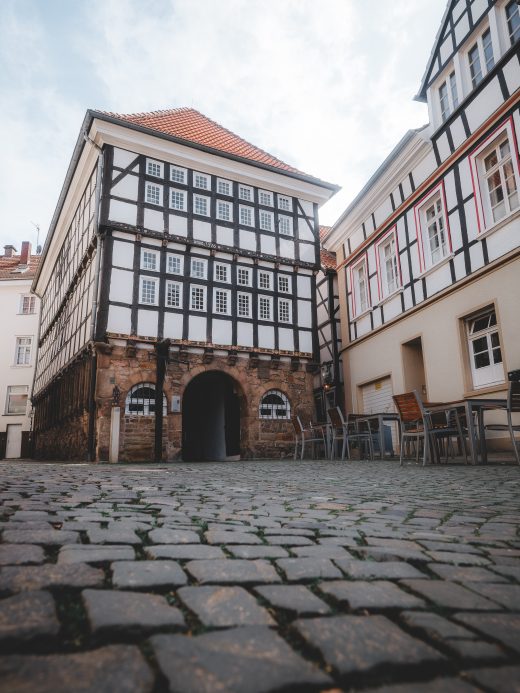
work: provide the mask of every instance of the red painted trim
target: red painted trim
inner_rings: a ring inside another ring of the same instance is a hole
[[[354,319],[358,314],[355,294],[354,271],[359,265],[364,263],[366,271],[367,291],[367,297],[368,301],[369,309],[372,308],[371,292],[370,287],[370,281],[368,267],[368,257],[366,251],[358,260],[357,262],[349,266],[351,279],[351,288],[352,306],[353,310],[352,313]]]
[[[423,234],[421,220],[421,208],[425,206],[429,199],[434,197],[439,191],[443,208],[446,230],[448,237],[448,244],[450,255],[452,251],[451,233],[447,208],[444,180],[443,178],[438,184],[418,201],[414,206],[414,213],[416,224],[416,232],[419,250],[420,270],[421,275],[426,269],[426,263],[423,242]],[[422,254],[422,263],[421,261]]]
[[[376,261],[378,284],[378,292],[380,301],[384,298],[382,288],[382,278],[380,264],[380,258],[379,247],[385,242],[388,237],[392,235],[394,236],[395,244],[399,278],[399,288],[401,288],[403,284],[401,266],[399,253],[399,249],[397,227],[397,223],[376,241],[374,245],[375,247]]]

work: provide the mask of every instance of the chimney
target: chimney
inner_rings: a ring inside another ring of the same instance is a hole
[[[13,255],[13,253],[16,253],[16,248],[12,245],[5,245],[4,248],[4,257],[7,258],[11,258]]]
[[[20,258],[19,263],[21,265],[27,266],[29,263],[31,255],[31,246],[30,242],[22,242]]]

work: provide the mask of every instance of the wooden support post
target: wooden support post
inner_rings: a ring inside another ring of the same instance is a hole
[[[110,437],[109,460],[110,463],[117,463],[119,455],[120,425],[120,406],[113,406],[111,410]]]
[[[154,456],[155,462],[162,462],[162,444],[163,422],[163,390],[166,368],[166,364],[168,363],[169,355],[170,339],[158,341],[155,346],[156,354],[156,378],[155,401],[155,433]]]

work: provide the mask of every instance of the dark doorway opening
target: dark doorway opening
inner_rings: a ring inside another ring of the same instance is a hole
[[[416,390],[426,401],[427,395],[423,351],[421,337],[417,337],[407,342],[402,344],[402,352],[405,392]]]
[[[240,400],[235,381],[227,374],[215,370],[197,376],[188,384],[183,397],[183,441],[182,456],[185,461],[216,461],[240,459]]]

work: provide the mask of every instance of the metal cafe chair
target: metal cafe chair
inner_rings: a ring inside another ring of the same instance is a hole
[[[368,447],[368,454],[370,459],[373,460],[373,455],[372,438],[369,431],[363,431],[359,429],[355,415],[348,415],[345,421],[340,408],[336,407],[328,409],[328,415],[330,422],[330,433],[331,437],[330,444],[330,459],[333,459],[336,449],[337,442],[342,442],[341,460],[345,460],[345,453],[347,453],[347,459],[351,459],[350,448],[350,442],[358,442],[361,457],[363,445],[366,443]]]
[[[512,413],[520,413],[520,381],[510,381],[507,400],[507,409],[506,407],[507,420],[507,424],[489,424],[485,425],[485,430],[494,431],[508,431],[510,436],[513,449],[517,463],[520,465],[520,440],[515,439],[515,432],[520,432],[520,425],[514,425],[512,421]]]
[[[326,452],[327,446],[322,427],[313,427],[312,424],[307,428],[304,427],[299,416],[295,415],[291,419],[294,431],[295,438],[294,459],[297,459],[298,455],[298,447],[301,446],[300,455],[300,459],[304,458],[305,447],[306,443],[312,444],[313,458],[314,456],[316,442],[323,445]]]

